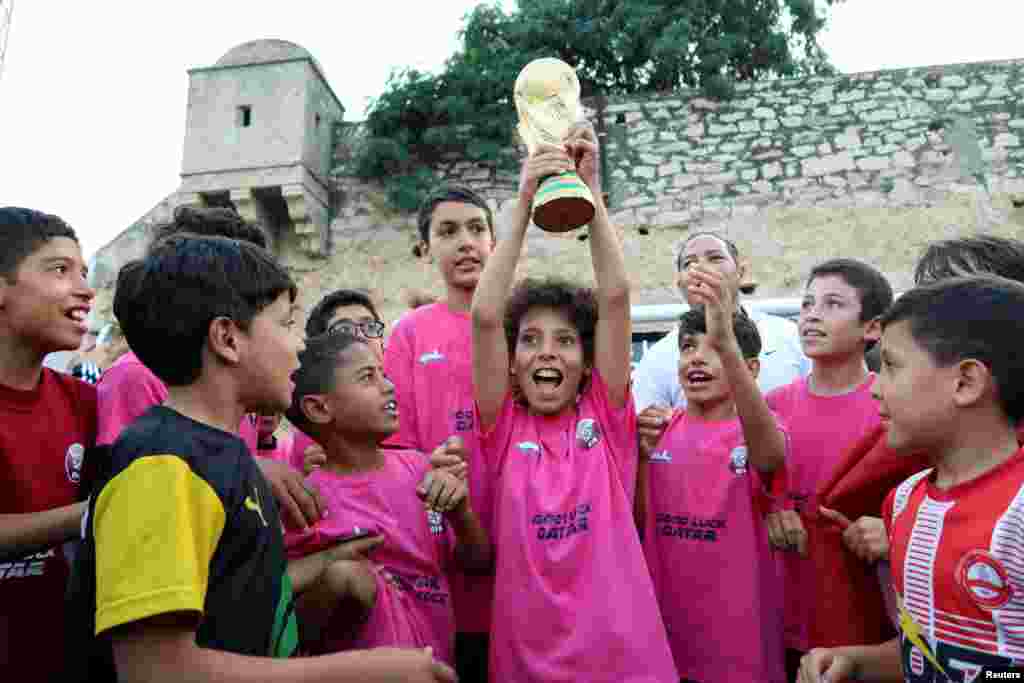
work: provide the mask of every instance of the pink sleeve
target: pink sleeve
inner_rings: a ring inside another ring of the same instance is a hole
[[[411,334],[411,325],[408,318],[398,324],[388,339],[384,354],[384,369],[387,376],[394,385],[399,413],[399,430],[386,440],[384,445],[393,448],[419,449],[417,423],[415,407],[416,399],[413,379],[414,363]]]
[[[506,457],[510,447],[515,425],[516,402],[510,390],[506,395],[495,423],[489,429],[483,430],[478,406],[474,402],[475,417],[474,422],[477,429],[482,457],[487,468],[497,477],[501,475]]]
[[[609,449],[618,467],[626,489],[632,499],[635,488],[638,458],[638,442],[635,404],[632,395],[632,387],[628,388],[625,402],[621,408],[614,408],[609,401],[607,387],[598,370],[594,368],[591,374],[590,385],[587,390],[593,402],[598,422],[606,436]]]
[[[123,429],[153,406],[161,404],[167,399],[167,390],[163,383],[150,371],[139,363],[126,363],[113,366],[104,374],[97,388],[98,428],[97,445],[110,445],[117,439]]]

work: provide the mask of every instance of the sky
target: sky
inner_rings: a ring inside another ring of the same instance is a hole
[[[381,93],[391,70],[407,66],[436,71],[458,46],[457,34],[463,17],[479,0],[385,0],[327,3],[320,0],[291,0],[279,3],[226,0],[129,1],[71,2],[66,0],[15,0],[5,62],[0,78],[0,205],[29,206],[60,215],[75,228],[89,257],[179,186],[189,68],[211,65],[233,46],[253,39],[280,38],[300,44],[315,56],[346,109],[346,120],[362,120],[369,99]],[[1024,57],[1020,36],[1024,7],[1018,0],[973,0],[969,3],[928,0],[845,0],[831,9],[831,24],[821,40],[834,64],[843,73]]]

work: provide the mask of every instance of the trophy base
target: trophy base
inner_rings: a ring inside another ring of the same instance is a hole
[[[596,211],[593,196],[588,186],[572,171],[547,178],[541,182],[534,200],[533,223],[547,232],[565,232],[577,229],[591,222]]]

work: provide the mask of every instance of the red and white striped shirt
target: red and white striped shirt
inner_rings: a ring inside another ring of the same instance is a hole
[[[942,491],[934,485],[931,469],[912,475],[888,495],[883,512],[889,534],[893,586],[904,607],[901,635],[904,677],[907,682],[983,680],[979,675],[983,667],[1001,667],[1024,664],[1024,448],[1003,463],[975,479]]]

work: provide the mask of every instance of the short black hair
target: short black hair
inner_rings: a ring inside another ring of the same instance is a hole
[[[591,367],[594,362],[595,334],[598,317],[598,308],[593,289],[574,285],[566,280],[554,277],[541,279],[528,277],[519,282],[513,289],[506,304],[504,324],[509,355],[515,355],[521,322],[528,312],[535,308],[549,308],[560,312],[565,315],[578,332],[583,348],[584,362]]]
[[[335,383],[335,370],[339,363],[341,356],[356,344],[366,345],[366,341],[356,336],[344,332],[335,334],[323,334],[307,339],[304,351],[299,353],[300,369],[292,376],[295,386],[291,405],[284,415],[293,425],[307,433],[312,425],[301,409],[302,401],[306,396],[327,393],[333,390]]]
[[[435,209],[441,203],[450,201],[473,205],[483,210],[486,217],[486,221],[492,237],[495,237],[493,213],[482,196],[467,186],[456,184],[444,184],[432,190],[421,203],[418,212],[418,230],[422,242],[429,244],[430,226]]]
[[[24,260],[54,238],[65,237],[79,242],[74,231],[61,217],[31,209],[19,207],[1,207],[0,212],[0,277],[11,281]]]
[[[185,233],[211,237],[224,237],[244,241],[265,249],[268,245],[267,236],[261,228],[244,220],[234,209],[223,207],[197,208],[188,206],[181,206],[175,209],[171,221],[157,225],[153,229],[150,249],[154,248],[162,241],[173,235]]]
[[[938,280],[974,274],[990,274],[1024,283],[1024,241],[990,235],[977,236],[937,241],[929,244],[917,263],[914,274],[915,283],[919,285]]]
[[[893,290],[886,277],[878,270],[872,266],[859,260],[846,258],[828,260],[813,267],[806,281],[806,287],[816,278],[835,274],[857,291],[860,299],[861,309],[859,318],[862,323],[873,320],[884,313],[893,302]]]
[[[987,366],[995,381],[1000,407],[1015,425],[1024,415],[1024,357],[1019,348],[1020,340],[1024,333],[1024,285],[1009,279],[986,275],[949,278],[915,288],[903,294],[881,318],[882,329],[897,322],[908,321],[911,338],[925,350],[938,367],[947,367],[966,359],[974,359]]]
[[[761,353],[762,343],[758,328],[743,310],[733,313],[733,329],[743,357],[747,359],[757,358]],[[707,334],[705,311],[704,305],[698,305],[686,311],[680,318],[680,324],[678,334],[678,343],[681,348],[685,335]]]
[[[358,305],[367,308],[377,321],[381,320],[377,310],[368,294],[364,291],[352,289],[340,289],[326,295],[318,302],[309,315],[305,328],[306,336],[310,338],[323,334],[327,331],[329,321],[337,309],[345,306]]]
[[[170,236],[151,248],[145,258],[127,263],[118,273],[113,310],[129,345],[143,363],[168,385],[177,386],[192,384],[202,372],[202,353],[211,322],[218,317],[229,317],[243,330],[247,330],[253,318],[285,292],[293,303],[297,294],[295,283],[285,269],[266,251],[249,242],[219,237],[203,237],[187,234]]]

